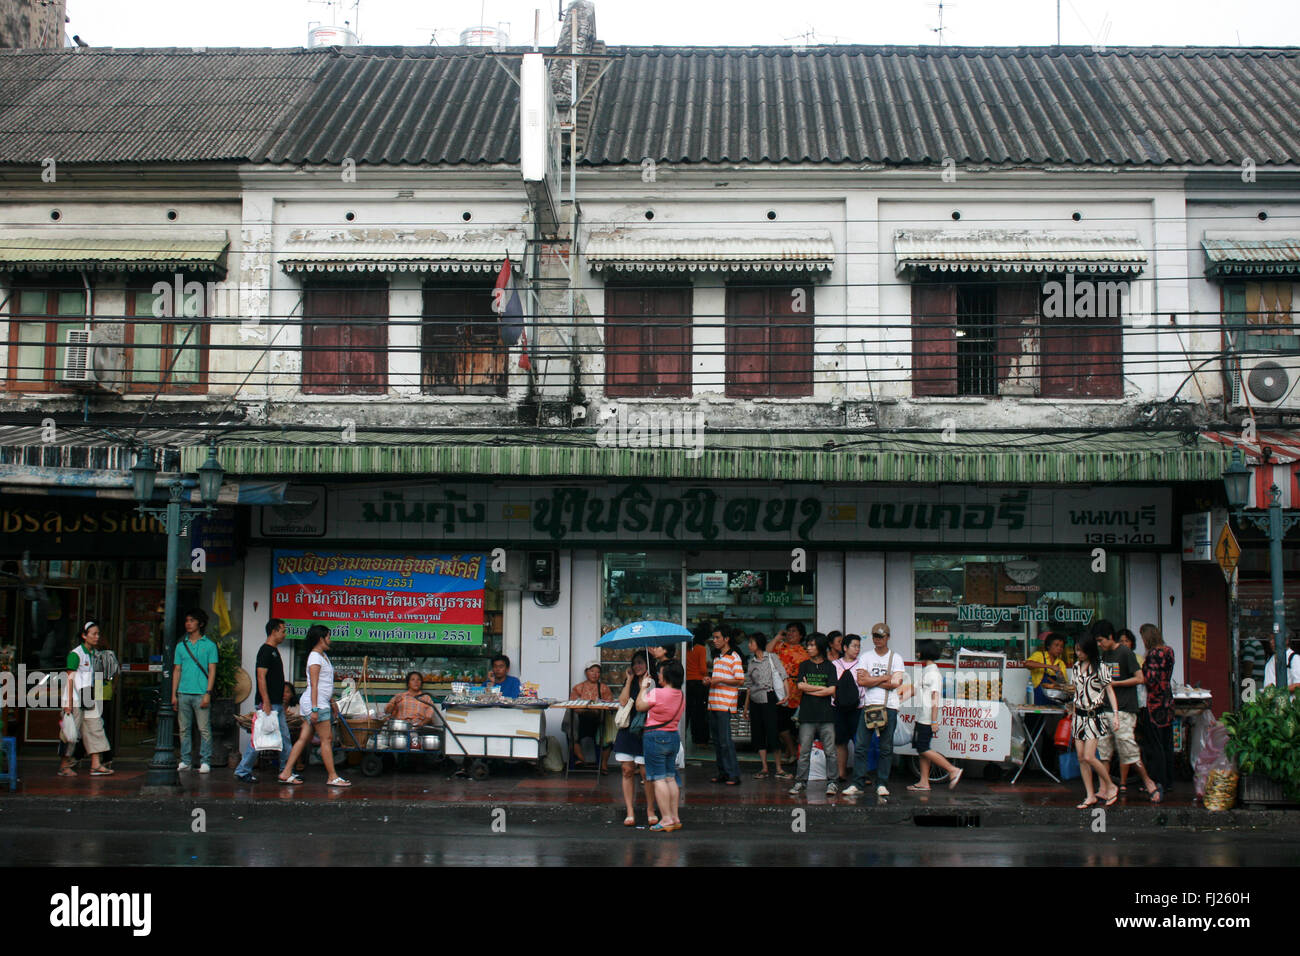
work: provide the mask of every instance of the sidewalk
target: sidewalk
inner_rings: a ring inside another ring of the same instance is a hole
[[[431,770],[407,768],[369,779],[352,767],[344,772],[354,785],[348,789],[325,788],[323,767],[311,766],[304,773],[305,785],[294,787],[278,785],[272,772],[259,773],[258,783],[242,784],[224,767],[206,776],[187,770],[174,794],[143,793],[146,763],[119,759],[112,777],[58,777],[56,761],[36,758],[20,762],[20,787],[12,793],[0,785],[0,815],[37,807],[94,805],[98,809],[141,813],[149,809],[199,805],[241,815],[273,813],[308,804],[359,819],[412,814],[451,820],[477,819],[496,807],[524,813],[532,820],[621,824],[624,816],[620,775],[582,775],[543,774],[528,765],[496,766],[484,782],[451,777],[452,766]],[[1091,812],[1076,809],[1083,792],[1079,780],[1064,786],[1027,773],[1017,785],[981,780],[978,765],[953,792],[942,786],[926,796],[906,791],[913,778],[905,771],[890,781],[891,798],[880,807],[874,795],[856,797],[824,796],[824,784],[812,784],[809,791],[794,797],[787,792],[792,781],[747,777],[739,788],[710,784],[713,766],[693,763],[686,768],[682,812],[699,822],[734,823],[791,819],[794,808],[805,808],[810,820],[870,823],[990,827],[1028,825],[1086,828],[1094,822]],[[1300,810],[1236,810],[1213,813],[1194,800],[1191,781],[1183,783],[1159,805],[1150,803],[1138,784],[1107,810],[1107,826],[1243,828],[1248,827],[1286,828],[1300,834]],[[637,792],[638,823],[645,823],[644,795]]]

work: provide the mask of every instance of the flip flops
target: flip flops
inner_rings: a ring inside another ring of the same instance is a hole
[[[352,782],[337,776],[326,782],[326,786],[332,787],[343,788],[352,787]]]
[[[277,778],[280,785],[293,786],[302,785],[304,782],[300,776],[296,773],[292,773],[288,778]]]

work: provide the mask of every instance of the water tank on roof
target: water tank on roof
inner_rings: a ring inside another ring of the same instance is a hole
[[[509,39],[507,31],[499,25],[495,27],[481,25],[464,29],[460,35],[460,45],[465,46],[490,47],[500,49],[508,45]]]
[[[346,26],[316,24],[309,27],[308,40],[308,47],[313,48],[329,46],[352,46],[360,44],[358,36]]]

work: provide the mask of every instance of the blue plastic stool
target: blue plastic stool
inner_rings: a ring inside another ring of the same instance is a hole
[[[16,738],[12,737],[0,738],[0,748],[5,756],[5,772],[0,774],[0,780],[5,779],[9,780],[9,790],[16,790],[18,777],[17,772]]]

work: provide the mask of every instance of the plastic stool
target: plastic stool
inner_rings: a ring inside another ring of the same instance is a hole
[[[16,790],[18,777],[17,772],[16,738],[12,737],[0,738],[0,748],[5,756],[5,772],[0,774],[0,779],[9,779],[9,790]]]

